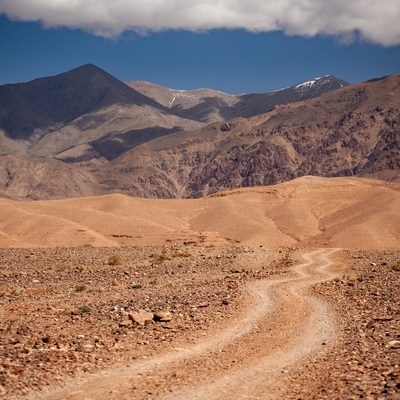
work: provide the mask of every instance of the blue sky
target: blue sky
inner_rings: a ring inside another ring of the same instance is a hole
[[[177,89],[190,89],[209,87],[232,94],[271,91],[319,76],[331,74],[353,83],[385,75],[400,73],[400,31],[391,31],[383,37],[380,30],[370,31],[354,24],[354,29],[343,29],[333,33],[329,31],[331,25],[328,17],[324,26],[309,32],[306,17],[303,26],[287,23],[280,30],[279,25],[259,29],[257,20],[220,23],[196,26],[197,20],[187,27],[166,16],[161,16],[157,26],[148,23],[143,26],[127,26],[125,21],[116,18],[112,25],[97,18],[72,24],[68,19],[61,22],[46,14],[42,9],[36,12],[44,14],[18,15],[18,10],[11,12],[2,3],[8,0],[0,0],[0,68],[0,84],[24,82],[40,77],[55,75],[87,63],[93,63],[123,81],[144,80]],[[9,3],[15,5],[18,0]]]

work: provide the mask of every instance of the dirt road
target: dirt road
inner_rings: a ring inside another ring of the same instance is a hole
[[[93,376],[84,381],[73,381],[62,389],[40,394],[41,399],[67,400],[112,399],[151,399],[155,398],[170,399],[269,399],[282,398],[285,388],[286,377],[290,375],[290,368],[306,357],[324,349],[334,341],[335,324],[333,315],[326,303],[310,295],[307,289],[314,284],[334,278],[335,274],[329,270],[333,263],[331,256],[336,250],[325,249],[303,254],[304,263],[292,267],[290,277],[283,279],[271,279],[253,282],[249,286],[250,300],[244,310],[228,329],[211,333],[198,343],[182,345],[169,352],[133,362],[129,365]]]

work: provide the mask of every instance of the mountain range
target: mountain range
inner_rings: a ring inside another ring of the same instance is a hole
[[[54,77],[41,78],[27,83],[0,86],[0,196],[19,199],[52,199],[103,194],[118,192],[141,197],[170,198],[188,198],[199,197],[229,188],[274,184],[305,175],[334,176],[364,176],[400,181],[400,76],[396,75],[372,80],[354,85],[332,76],[312,79],[275,92],[238,95],[222,93],[212,89],[176,90],[141,81],[124,83],[94,65],[85,65]]]

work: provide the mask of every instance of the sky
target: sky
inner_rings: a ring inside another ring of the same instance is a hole
[[[94,64],[123,81],[144,80],[174,89],[192,89],[210,87],[231,94],[267,92],[290,86],[319,76],[334,75],[351,83],[355,83],[381,76],[400,73],[400,0],[390,0],[163,0],[0,0],[0,85],[25,82],[41,77],[55,75],[88,63]]]

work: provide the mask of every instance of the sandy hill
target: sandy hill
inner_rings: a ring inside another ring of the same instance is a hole
[[[158,245],[176,243],[242,244],[256,246],[281,246],[288,245],[390,249],[398,248],[400,241],[400,184],[356,178],[333,178],[303,177],[280,185],[240,189],[219,193],[206,198],[185,200],[143,199],[130,197],[119,194],[63,200],[24,202],[13,201],[4,199],[0,200],[0,247],[79,246]]]

